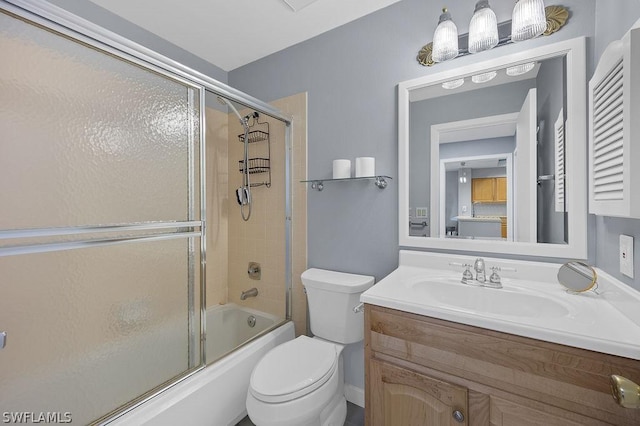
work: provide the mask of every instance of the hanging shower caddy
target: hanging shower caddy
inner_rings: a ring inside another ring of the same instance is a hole
[[[259,115],[256,111],[251,119],[249,127],[250,131],[248,133],[247,138],[249,146],[256,144],[265,144],[262,152],[264,156],[257,156],[248,158],[248,171],[250,175],[259,174],[267,174],[266,178],[261,182],[252,182],[249,186],[254,187],[265,185],[267,187],[271,186],[270,148],[270,143],[269,122],[259,122]],[[239,172],[245,173],[245,167],[244,160],[239,160]],[[244,133],[237,136],[241,143],[244,143]]]

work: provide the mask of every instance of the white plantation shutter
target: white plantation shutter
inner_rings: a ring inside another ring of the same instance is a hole
[[[554,125],[555,143],[554,149],[555,155],[555,212],[566,212],[565,197],[565,134],[564,111],[562,108]]]
[[[597,215],[640,218],[640,53],[640,28],[636,27],[627,32],[623,38],[610,44],[602,55],[589,85],[589,212]]]
[[[622,59],[604,77],[593,89],[593,149],[592,153],[593,169],[594,201],[622,200],[624,196],[624,110],[624,68]]]

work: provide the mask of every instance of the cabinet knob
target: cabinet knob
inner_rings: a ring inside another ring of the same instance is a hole
[[[613,398],[620,406],[627,408],[640,408],[640,386],[628,379],[617,375],[612,375],[610,379],[610,385]]]
[[[459,410],[455,410],[452,414],[452,416],[456,422],[461,423],[463,423],[465,419],[465,417],[463,413]]]

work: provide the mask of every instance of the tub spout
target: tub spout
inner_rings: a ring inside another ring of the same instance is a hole
[[[256,297],[258,294],[258,289],[254,287],[246,291],[243,291],[241,294],[240,298],[241,300],[245,300],[250,297]]]

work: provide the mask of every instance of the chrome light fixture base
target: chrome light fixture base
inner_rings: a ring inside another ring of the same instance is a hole
[[[560,30],[567,22],[569,18],[569,13],[568,9],[560,5],[553,5],[545,7],[545,14],[547,23],[547,27],[542,36],[548,36]],[[499,47],[511,43],[511,21],[506,21],[498,24],[499,44],[495,47]],[[416,58],[419,63],[424,66],[432,66],[437,63],[432,59],[432,43],[428,43],[421,48]],[[468,50],[468,32],[459,36],[458,45],[459,43],[459,52],[458,57],[471,54]]]

